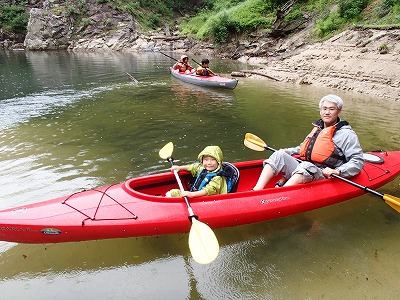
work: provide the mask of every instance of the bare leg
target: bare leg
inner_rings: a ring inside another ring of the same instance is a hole
[[[257,183],[253,189],[254,190],[260,190],[264,188],[264,187],[269,181],[273,176],[273,171],[270,165],[268,164],[266,164],[263,169],[261,173],[257,182]]]
[[[297,174],[295,174],[290,178],[289,179],[284,185],[285,186],[289,186],[297,184],[303,183],[303,175],[301,174],[295,173]]]

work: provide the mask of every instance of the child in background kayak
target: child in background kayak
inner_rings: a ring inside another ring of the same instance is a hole
[[[202,65],[197,68],[196,73],[197,75],[206,76],[210,76],[217,75],[210,69],[209,68],[209,60],[207,59],[202,59],[201,64]]]
[[[190,190],[182,192],[178,189],[173,189],[166,193],[166,197],[180,197],[185,196],[189,198],[219,194],[227,194],[227,183],[225,177],[217,174],[221,171],[223,156],[222,151],[219,146],[208,146],[198,154],[198,162],[189,165],[179,166],[175,165],[171,167],[172,173],[175,169],[178,172],[184,170],[191,172],[192,176],[196,178],[195,182]]]
[[[175,70],[179,70],[179,72],[192,73],[196,70],[189,64],[189,59],[187,55],[182,55],[181,58],[182,59],[173,65],[175,66],[171,67]]]

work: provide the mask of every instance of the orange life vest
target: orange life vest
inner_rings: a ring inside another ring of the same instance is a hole
[[[344,121],[341,121],[334,125],[330,126],[326,128],[322,128],[323,124],[321,120],[316,125],[311,132],[306,138],[302,144],[300,148],[300,158],[304,160],[322,164],[329,167],[336,167],[339,161],[346,162],[345,157],[341,153],[334,143],[332,139],[336,131],[340,129],[343,125],[348,125],[348,122]]]
[[[173,69],[179,69],[179,72],[186,72],[186,70],[192,71],[193,68],[187,63],[180,62],[176,65],[178,66]]]

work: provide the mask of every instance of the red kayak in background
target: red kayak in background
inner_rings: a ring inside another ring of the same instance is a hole
[[[189,232],[191,224],[188,220],[188,209],[182,198],[165,198],[165,193],[172,188],[178,188],[173,172],[169,172],[135,178],[113,185],[76,193],[55,199],[0,211],[0,240],[21,243],[51,243],[170,234]],[[280,188],[273,187],[275,181],[271,179],[271,185],[260,191],[251,191],[262,169],[262,160],[233,163],[241,173],[237,192],[227,194],[201,197],[190,199],[191,207],[201,221],[213,228],[228,227],[264,221],[287,216],[335,204],[365,194],[364,190],[337,179],[331,178],[310,183]],[[376,163],[366,162],[361,173],[350,179],[356,183],[374,189],[384,185],[398,176],[400,172],[400,150],[391,152],[380,152],[376,155],[378,159]],[[183,172],[180,176],[186,190],[192,175]]]
[[[238,80],[234,78],[228,78],[217,75],[207,76],[203,76],[192,73],[178,72],[180,71],[170,68],[172,76],[184,82],[189,83],[200,86],[209,87],[217,87],[229,89],[233,89],[238,85]]]

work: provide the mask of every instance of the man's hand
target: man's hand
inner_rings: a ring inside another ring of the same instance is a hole
[[[338,170],[327,167],[323,169],[322,172],[325,177],[329,177],[333,174],[335,174],[339,176],[340,176],[340,171]]]

